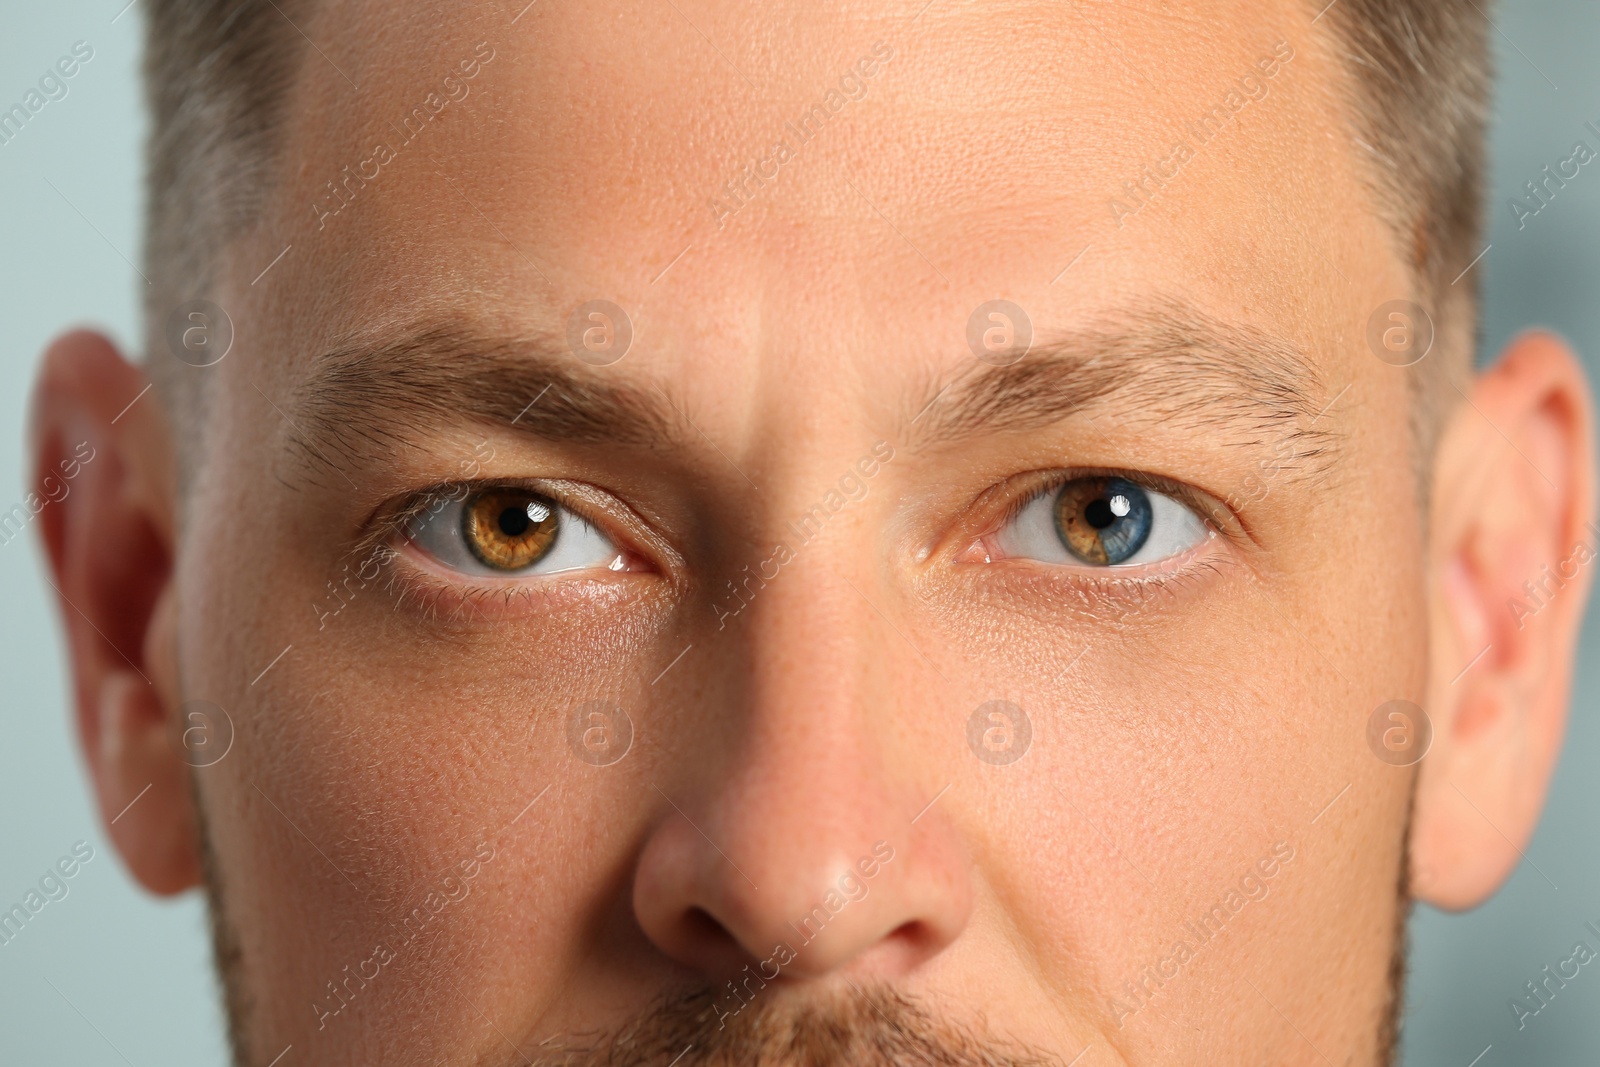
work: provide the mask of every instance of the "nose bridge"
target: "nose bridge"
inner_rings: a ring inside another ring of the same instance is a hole
[[[736,641],[747,672],[741,735],[722,797],[720,818],[736,848],[766,875],[768,897],[796,918],[875,844],[895,833],[897,774],[881,745],[887,695],[882,658],[873,656],[873,609],[851,585],[859,585],[829,555],[849,553],[847,535],[816,539],[752,599]]]
[[[787,759],[864,759],[861,743],[870,739],[870,707],[886,697],[882,676],[888,666],[873,653],[881,623],[875,626],[874,610],[861,589],[863,577],[850,573],[864,548],[846,530],[838,530],[838,536],[818,539],[798,550],[793,560],[764,584],[750,602],[735,638],[747,681],[745,718],[751,734],[746,758],[758,759],[803,741],[806,751],[792,751]]]
[[[714,769],[682,768],[682,798],[645,848],[635,884],[635,911],[648,934],[672,956],[710,973],[724,974],[744,963],[768,962],[790,977],[818,977],[869,955],[879,971],[905,971],[940,950],[963,927],[970,904],[961,853],[946,824],[935,818],[911,824],[928,788],[891,744],[897,718],[916,714],[894,676],[896,659],[883,645],[894,633],[879,612],[888,596],[871,577],[880,571],[866,528],[840,507],[805,540],[792,539],[782,563],[768,568],[707,648],[714,672],[740,682],[724,692],[730,705],[708,710],[704,720],[726,730],[726,762]],[[788,520],[776,528],[794,534]]]
[[[740,678],[745,705],[738,716],[744,737],[738,756],[743,764],[769,764],[762,773],[769,783],[826,766],[836,768],[871,757],[870,708],[888,699],[887,666],[877,647],[884,626],[872,602],[882,598],[872,588],[883,547],[873,533],[884,517],[869,482],[883,468],[870,443],[818,441],[804,414],[774,405],[768,427],[776,431],[751,449],[767,484],[755,513],[750,556],[726,567],[713,591],[728,673]],[[798,447],[775,449],[772,437],[798,443]]]

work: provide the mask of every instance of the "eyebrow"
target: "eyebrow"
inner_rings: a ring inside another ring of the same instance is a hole
[[[309,458],[332,466],[329,456],[393,450],[420,427],[502,423],[546,440],[659,447],[677,435],[682,416],[661,391],[603,379],[596,372],[577,369],[578,361],[559,339],[550,336],[490,337],[459,323],[441,323],[353,341],[315,358],[311,375],[298,392],[296,429]]]
[[[907,445],[958,443],[973,436],[1034,430],[1081,412],[1105,411],[1115,423],[1164,423],[1247,447],[1282,441],[1293,443],[1295,459],[1319,465],[1331,458],[1336,433],[1322,419],[1333,401],[1316,365],[1292,344],[1253,327],[1224,322],[1182,302],[1154,302],[1115,312],[1088,326],[1044,335],[1014,364],[994,367],[976,360],[912,414],[901,417]]]
[[[1043,335],[1020,361],[997,367],[973,360],[914,410],[903,410],[895,439],[908,447],[958,444],[975,436],[1033,431],[1081,412],[1104,410],[1118,423],[1159,421],[1246,447],[1281,441],[1292,442],[1296,464],[1321,465],[1329,458],[1335,433],[1321,419],[1331,405],[1316,365],[1290,343],[1248,326],[1223,322],[1184,303],[1168,301],[1124,309],[1083,327]],[[692,422],[662,389],[603,378],[603,370],[582,367],[558,336],[492,336],[463,322],[387,328],[377,335],[353,339],[316,358],[292,408],[300,417],[290,423],[305,460],[339,468],[331,457],[390,452],[418,428],[501,423],[545,440],[659,449],[690,438]]]

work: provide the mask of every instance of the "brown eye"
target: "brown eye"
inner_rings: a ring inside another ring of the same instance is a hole
[[[516,571],[529,567],[547,555],[556,541],[560,526],[557,507],[552,502],[528,491],[511,488],[493,488],[472,494],[466,499],[462,512],[462,537],[474,557],[486,566],[499,570]]]

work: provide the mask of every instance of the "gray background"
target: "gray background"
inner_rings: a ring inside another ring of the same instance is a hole
[[[13,903],[78,839],[92,843],[98,854],[0,955],[0,1063],[220,1065],[226,1057],[199,899],[158,902],[137,891],[112,854],[93,813],[71,734],[62,645],[32,536],[0,546],[0,900]],[[21,439],[26,399],[37,357],[51,336],[70,323],[92,322],[129,350],[137,348],[138,253],[139,161],[144,125],[137,82],[140,25],[137,8],[119,16],[125,0],[48,4],[0,2],[0,103],[9,106],[75,41],[87,40],[96,55],[71,82],[68,97],[48,104],[0,156],[0,512],[23,497]],[[1595,627],[1585,637],[1569,739],[1546,818],[1527,854],[1559,890],[1525,862],[1494,901],[1470,914],[1450,916],[1421,908],[1412,926],[1415,952],[1404,1034],[1407,1065],[1466,1067],[1490,1045],[1478,1066],[1600,1063],[1600,972],[1590,966],[1519,1033],[1506,1002],[1544,967],[1569,953],[1587,919],[1600,924],[1600,853],[1593,847],[1600,743]],[[1591,165],[1519,233],[1506,198],[1583,139],[1600,148],[1584,121],[1600,122],[1600,4],[1589,0],[1513,0],[1493,13],[1501,74],[1494,124],[1490,250],[1478,266],[1487,283],[1485,338],[1490,353],[1525,324],[1546,324],[1571,338],[1593,369],[1600,350],[1600,166]]]

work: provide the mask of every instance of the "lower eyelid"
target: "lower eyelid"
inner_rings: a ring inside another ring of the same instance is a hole
[[[1070,626],[1086,636],[1149,624],[1156,625],[1176,612],[1192,612],[1226,583],[1241,564],[1237,557],[1215,552],[1187,562],[1183,567],[1153,574],[1109,574],[1109,568],[1091,571],[1020,561],[1003,561],[1002,573],[987,575],[962,568],[975,585],[969,595],[1009,616],[1021,616],[1046,626]]]
[[[1003,565],[1030,568],[1060,576],[1070,576],[1066,580],[1126,583],[1158,581],[1179,573],[1210,555],[1224,538],[1208,524],[1205,537],[1191,547],[1166,558],[1145,563],[1094,565],[1078,562],[1060,562],[1042,561],[1024,556],[1006,556],[998,554],[987,562],[991,565]]]
[[[615,606],[640,594],[631,582],[602,579],[589,569],[498,578],[469,575],[447,569],[409,545],[397,554],[385,587],[396,609],[420,614],[427,622],[467,626],[545,613],[578,606],[597,607]]]

